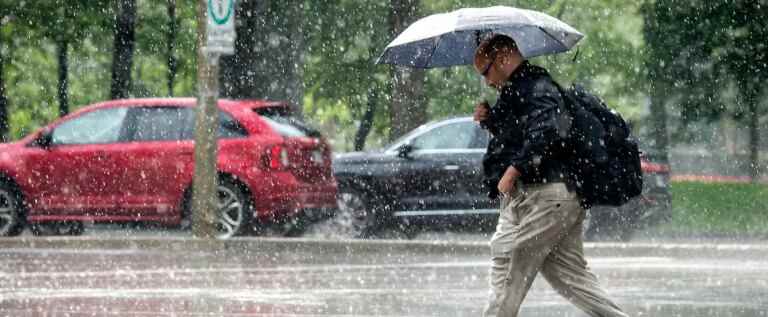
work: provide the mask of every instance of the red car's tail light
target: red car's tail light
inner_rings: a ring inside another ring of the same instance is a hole
[[[666,173],[670,172],[670,168],[668,164],[650,163],[651,162],[642,161],[641,163],[641,167],[644,172],[655,173]]]
[[[276,170],[280,170],[288,168],[290,163],[287,150],[284,146],[278,145],[274,145],[269,148],[267,156],[265,162],[267,166],[271,169]]]

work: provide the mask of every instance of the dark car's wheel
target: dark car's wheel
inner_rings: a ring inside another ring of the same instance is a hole
[[[370,205],[367,197],[360,191],[355,188],[349,187],[340,187],[337,197],[338,208],[336,213],[330,220],[331,229],[334,233],[346,238],[368,238],[373,236],[378,230],[380,226],[375,214]]]
[[[77,236],[83,234],[84,230],[84,224],[79,221],[54,221],[50,222],[33,223],[30,227],[32,233],[37,236],[42,236],[55,235],[62,236],[66,235],[73,236]]]
[[[20,197],[14,188],[5,183],[0,182],[0,236],[14,236],[18,235],[23,231],[25,220]]]
[[[627,241],[630,239],[636,228],[635,220],[631,213],[621,208],[614,207],[596,206],[587,211],[587,216],[584,221],[584,238],[589,241],[600,240]]]
[[[585,217],[582,223],[582,231],[584,240],[592,240],[595,238],[592,236],[594,233],[593,225],[594,226],[592,214],[591,210],[587,209],[585,213]]]

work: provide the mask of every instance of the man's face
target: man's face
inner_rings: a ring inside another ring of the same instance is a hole
[[[474,65],[476,71],[483,77],[486,84],[498,90],[502,88],[506,79],[502,72],[499,64],[503,59],[499,52],[486,57],[484,56],[476,59]]]

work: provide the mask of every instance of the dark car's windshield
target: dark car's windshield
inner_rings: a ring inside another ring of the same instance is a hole
[[[404,143],[408,142],[420,149],[430,150],[447,149],[481,149],[485,148],[488,142],[488,137],[487,133],[483,131],[474,122],[452,119],[448,120],[452,122],[440,121],[423,125],[418,128],[411,131],[386,147],[387,151],[393,151]]]
[[[433,123],[429,124],[426,124],[419,127],[398,138],[391,143],[385,146],[386,151],[392,151],[399,146],[405,142],[410,139],[415,135],[423,133],[431,128],[435,124]]]

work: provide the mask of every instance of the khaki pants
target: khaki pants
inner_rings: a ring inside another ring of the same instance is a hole
[[[568,191],[564,183],[550,183],[540,185],[524,186],[503,199],[497,229],[490,242],[492,258],[492,266],[490,274],[491,293],[489,303],[484,312],[484,316],[497,316],[512,317],[517,316],[521,304],[531,286],[539,271],[558,293],[591,316],[628,316],[611,301],[600,287],[595,276],[589,270],[583,255],[582,234],[582,222],[585,216],[585,211],[580,205],[576,194]]]

